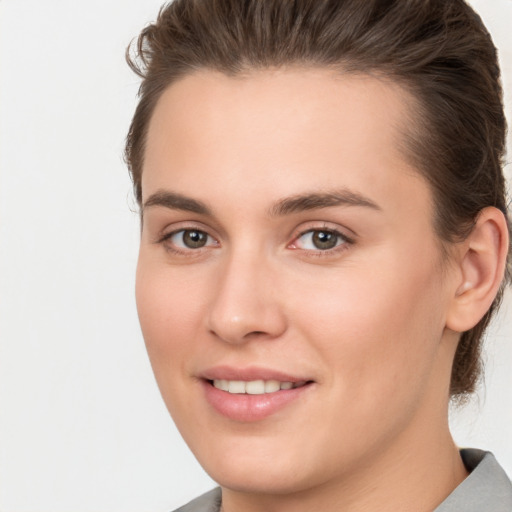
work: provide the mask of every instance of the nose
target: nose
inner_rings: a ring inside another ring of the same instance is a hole
[[[233,255],[224,263],[217,276],[216,287],[212,291],[212,298],[207,321],[209,331],[222,340],[231,344],[241,344],[253,339],[275,339],[284,333],[287,327],[286,317],[280,303],[280,296],[276,280],[276,269],[272,270],[269,265],[261,257],[251,256],[246,252],[237,255]]]

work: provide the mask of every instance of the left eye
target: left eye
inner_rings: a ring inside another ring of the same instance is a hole
[[[336,231],[323,229],[325,230],[311,230],[304,233],[295,240],[294,245],[297,248],[308,250],[329,250],[341,245],[348,241],[345,237]]]
[[[214,239],[205,232],[200,230],[192,229],[187,229],[183,230],[177,231],[170,235],[168,239],[173,245],[181,249],[199,249],[208,245],[212,245],[214,243]]]

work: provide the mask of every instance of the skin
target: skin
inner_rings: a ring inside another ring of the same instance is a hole
[[[335,75],[326,70],[289,68],[284,70],[255,71],[236,79],[211,71],[196,72],[169,87],[160,99],[150,123],[142,178],[143,220],[136,293],[140,321],[153,369],[165,402],[182,435],[206,471],[223,487],[223,511],[432,511],[467,475],[449,432],[447,417],[450,371],[459,332],[479,320],[460,304],[482,275],[467,255],[470,242],[455,249],[454,263],[445,263],[432,223],[432,198],[428,185],[397,148],[415,102],[398,85],[372,77]],[[246,368],[254,365],[306,376],[314,382],[300,398],[262,421],[242,422],[223,417],[205,401],[200,375],[209,367],[220,364]],[[340,193],[348,190],[374,204],[341,204],[277,212],[284,199],[307,194]],[[341,232],[334,249],[318,249],[304,233],[311,230]],[[208,235],[206,246],[196,249],[183,246],[183,229],[199,230]],[[202,203],[203,210],[179,200],[170,192]],[[485,221],[491,241],[499,221]]]

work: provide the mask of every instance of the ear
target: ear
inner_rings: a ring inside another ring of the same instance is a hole
[[[501,211],[493,207],[487,207],[480,212],[473,230],[465,241],[461,244],[457,259],[457,265],[460,271],[454,295],[452,298],[445,326],[456,332],[464,332],[474,327],[481,319],[489,309],[498,291],[504,275],[509,245],[509,237],[506,219]]]

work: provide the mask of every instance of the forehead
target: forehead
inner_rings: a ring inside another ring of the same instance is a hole
[[[362,191],[367,195],[394,196],[409,192],[403,188],[427,186],[402,154],[403,132],[409,129],[414,100],[404,89],[392,81],[366,75],[345,75],[324,69],[291,68],[287,69],[254,71],[238,77],[230,77],[214,71],[200,71],[185,77],[168,88],[159,99],[149,126],[142,180],[143,199],[160,188],[172,187],[175,191],[189,194],[194,187],[197,194],[206,194],[210,197],[221,188],[225,197],[238,197],[246,191],[254,195],[282,197],[313,188],[322,189],[345,187]]]

